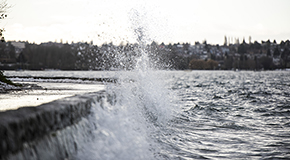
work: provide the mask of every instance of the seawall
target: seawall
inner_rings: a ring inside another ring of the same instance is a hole
[[[75,153],[76,153],[83,143],[90,140],[90,124],[88,120],[88,117],[91,112],[92,104],[101,100],[104,95],[105,91],[98,91],[100,92],[79,95],[58,100],[35,107],[25,107],[15,110],[11,110],[3,112],[0,112],[0,159],[7,160],[17,159],[22,160],[44,160],[59,159],[63,160],[68,158]]]

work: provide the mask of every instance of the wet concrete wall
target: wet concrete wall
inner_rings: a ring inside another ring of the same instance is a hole
[[[0,159],[21,159],[38,160],[64,159],[69,157],[78,150],[80,144],[89,141],[90,128],[90,124],[87,118],[91,111],[92,103],[100,100],[104,93],[104,91],[100,91],[100,92],[76,96],[62,99],[46,104],[41,105],[37,107],[26,107],[15,110],[12,110],[4,112],[0,112]]]

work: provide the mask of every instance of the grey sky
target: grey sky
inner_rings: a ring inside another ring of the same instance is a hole
[[[201,42],[206,39],[208,43],[215,44],[223,44],[225,34],[228,37],[243,39],[244,36],[247,42],[249,36],[252,36],[252,41],[257,40],[258,41],[270,39],[279,42],[290,38],[290,0],[204,0],[200,1],[192,0],[182,0],[174,1],[164,0],[160,1],[152,0],[143,1],[129,0],[48,0],[8,0],[7,2],[13,6],[8,12],[8,18],[1,21],[0,26],[6,29],[5,36],[6,40],[20,40],[38,43],[50,41],[56,41],[60,42],[60,38],[65,42],[89,41],[93,40],[95,44],[100,44],[113,41],[114,44],[118,44],[122,41],[134,42],[132,27],[132,23],[130,20],[130,14],[132,9],[138,10],[141,14],[145,15],[144,22],[145,26],[148,30],[149,37],[155,41],[168,43],[183,42],[189,42],[193,44],[196,40]]]

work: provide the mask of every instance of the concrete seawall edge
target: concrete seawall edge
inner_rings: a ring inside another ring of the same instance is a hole
[[[89,134],[89,123],[87,119],[88,116],[91,112],[92,103],[100,100],[104,95],[105,91],[103,90],[98,92],[79,95],[57,100],[52,102],[35,107],[25,107],[14,110],[9,110],[4,112],[0,112],[0,159],[36,159],[63,159],[67,158],[77,150],[81,141],[87,141],[87,134]]]

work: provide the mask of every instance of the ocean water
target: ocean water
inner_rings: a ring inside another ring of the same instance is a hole
[[[108,97],[101,103],[95,103],[91,121],[94,127],[94,139],[78,152],[75,159],[85,159],[89,160],[100,159],[290,159],[290,71],[269,71],[261,72],[243,71],[239,72],[227,71],[150,71],[146,72],[123,72],[119,78],[119,83],[107,86]]]

